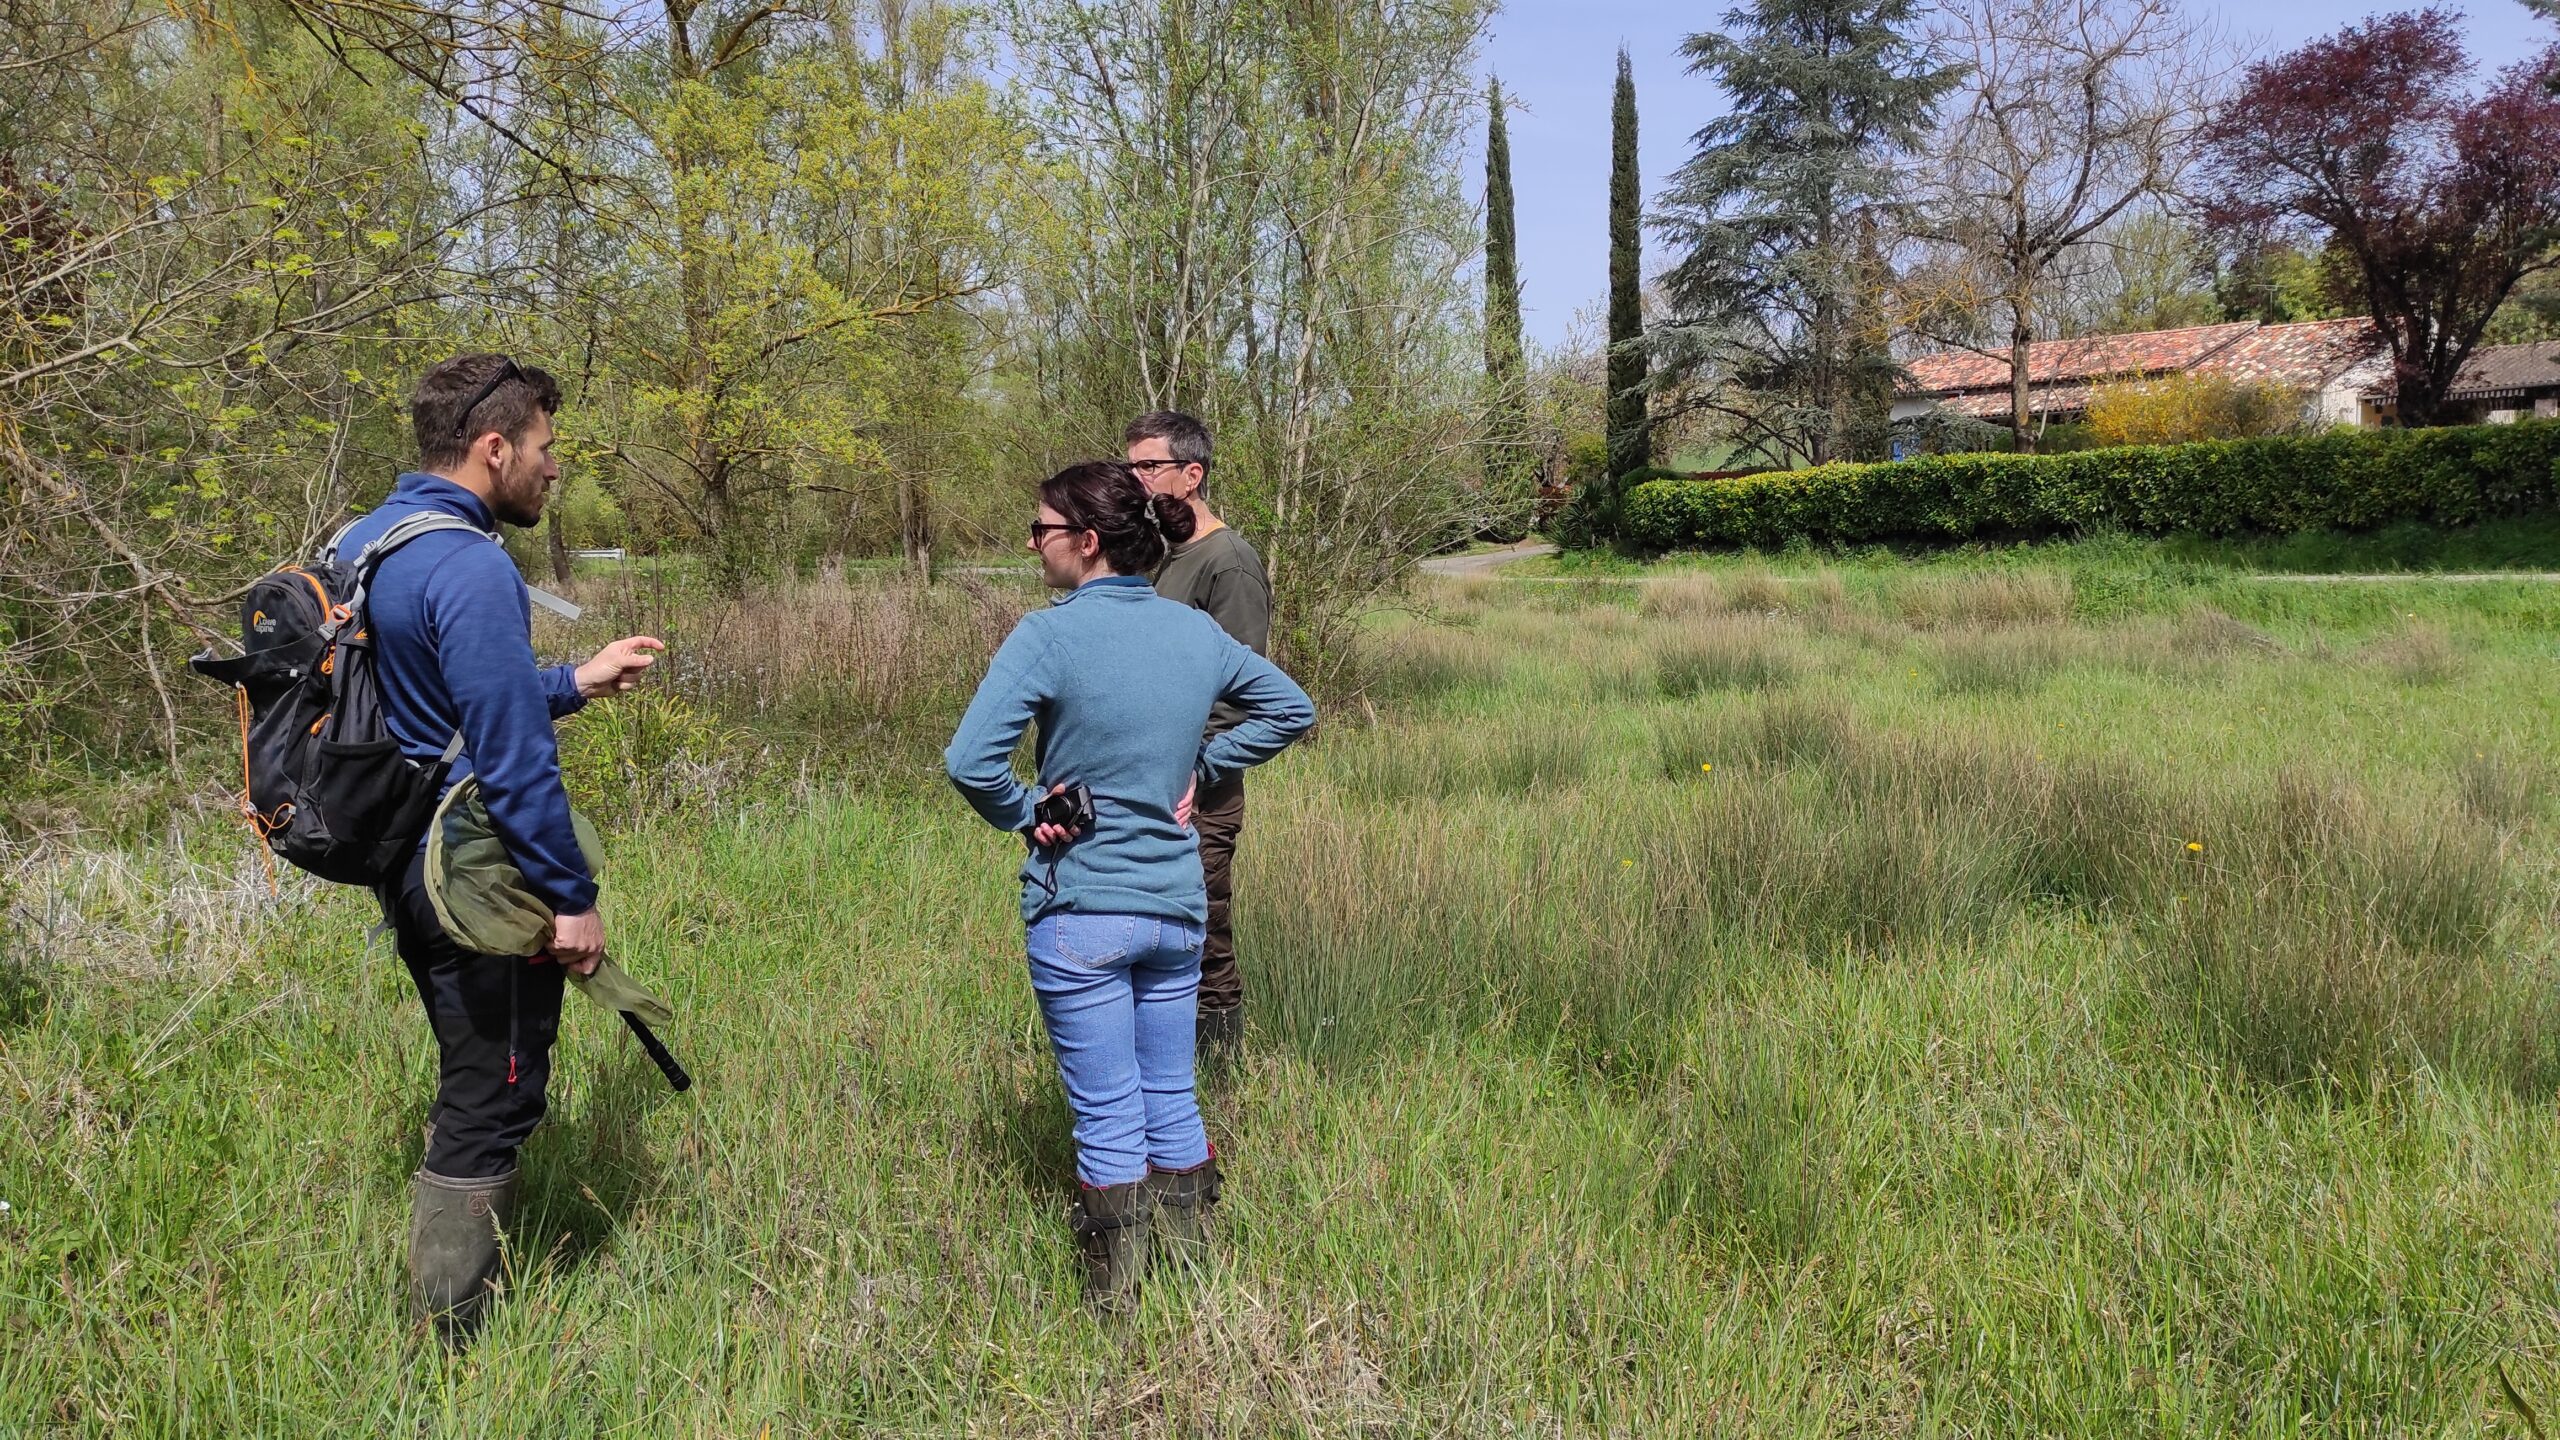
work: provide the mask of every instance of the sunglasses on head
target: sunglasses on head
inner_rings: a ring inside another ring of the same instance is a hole
[[[497,372],[472,398],[459,413],[453,429],[453,439],[467,439],[470,414],[508,381],[523,378],[521,372],[511,357],[501,356],[502,364]]]

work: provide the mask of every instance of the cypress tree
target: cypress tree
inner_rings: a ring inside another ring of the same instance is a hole
[[[1609,534],[1615,531],[1621,477],[1650,463],[1650,436],[1644,387],[1647,376],[1642,305],[1641,181],[1636,100],[1630,57],[1624,47],[1619,51],[1613,108],[1609,214],[1608,397],[1607,414],[1609,492],[1594,519]]]
[[[1486,475],[1489,498],[1506,509],[1527,502],[1533,461],[1528,450],[1529,428],[1517,253],[1515,207],[1503,96],[1497,76],[1489,84],[1485,204],[1484,337],[1488,408]]]

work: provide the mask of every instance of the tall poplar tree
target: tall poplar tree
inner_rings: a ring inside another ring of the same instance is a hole
[[[1488,413],[1485,478],[1490,496],[1498,502],[1524,497],[1531,488],[1534,460],[1528,449],[1529,429],[1517,251],[1515,207],[1503,93],[1497,76],[1489,82],[1485,196],[1484,339]]]
[[[1611,490],[1597,518],[1613,534],[1618,510],[1617,484],[1623,476],[1650,463],[1650,438],[1645,390],[1647,375],[1642,304],[1641,175],[1638,152],[1638,117],[1630,56],[1624,48],[1619,51],[1613,104],[1609,218],[1608,388],[1607,431]]]
[[[1934,63],[1914,30],[1917,0],[1751,0],[1724,15],[1725,31],[1692,35],[1681,48],[1692,73],[1713,79],[1731,100],[1728,112],[1697,132],[1695,152],[1664,194],[1654,223],[1678,255],[1664,282],[1673,315],[1661,329],[1666,367],[1698,377],[1690,404],[1723,416],[1733,433],[1777,459],[1815,464],[1880,455],[1895,370],[1883,321],[1884,239],[1901,227],[1893,171],[1925,135],[1937,102],[1956,83],[1961,71]]]

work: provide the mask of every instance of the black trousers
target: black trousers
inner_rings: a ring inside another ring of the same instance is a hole
[[[438,1042],[439,1084],[430,1119],[424,1169],[455,1179],[494,1178],[515,1169],[518,1150],[544,1117],[551,1053],[558,1031],[566,977],[561,965],[463,950],[443,929],[422,886],[423,852],[412,858],[399,883],[376,890]]]

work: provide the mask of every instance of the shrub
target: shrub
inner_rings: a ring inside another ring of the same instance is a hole
[[[613,826],[688,806],[717,805],[731,781],[756,761],[752,744],[676,694],[660,689],[643,689],[618,698],[612,705],[592,706],[559,728],[559,755],[563,778],[576,802],[601,824]]]
[[[2506,425],[2377,431],[2337,430],[2321,434],[2095,450],[2061,455],[1945,455],[1874,465],[1835,465],[1724,480],[1652,481],[1626,496],[1624,533],[1633,544],[1656,549],[1690,545],[1779,548],[1796,541],[1832,544],[2044,537],[2111,527],[2134,533],[2289,533],[2316,528],[2366,530],[2400,520],[2459,526],[2548,506],[2560,495],[2560,422],[2523,422]]]
[[[2305,410],[2303,393],[2276,384],[2243,382],[2224,375],[2189,374],[2100,386],[2090,398],[2088,427],[2097,446],[2158,445],[2289,433],[2301,429]]]

